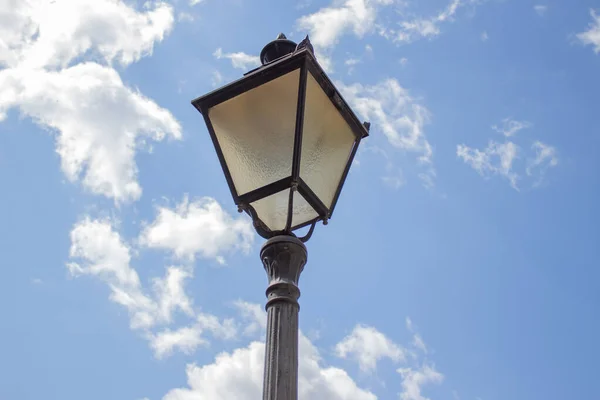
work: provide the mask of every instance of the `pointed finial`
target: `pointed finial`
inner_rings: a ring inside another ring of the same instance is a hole
[[[284,33],[280,33],[277,37],[276,39],[279,40],[283,39],[287,39],[287,38]]]
[[[297,51],[303,48],[307,48],[310,52],[314,54],[314,49],[311,43],[308,34],[301,42],[300,41],[296,47],[296,51]]]

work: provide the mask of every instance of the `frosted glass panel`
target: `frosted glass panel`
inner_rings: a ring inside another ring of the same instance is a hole
[[[259,200],[251,204],[253,206],[259,217],[271,230],[275,231],[284,229],[287,221],[289,193],[288,189]],[[294,192],[292,227],[308,221],[318,217],[318,213],[309,205],[301,194]]]
[[[303,134],[300,172],[300,176],[328,208],[332,205],[333,198],[341,179],[344,169],[347,164],[355,138],[351,128],[311,74],[308,74]]]
[[[295,126],[299,81],[299,70],[298,69],[213,107],[209,111],[209,116],[233,180],[237,193],[241,195],[291,175]]]

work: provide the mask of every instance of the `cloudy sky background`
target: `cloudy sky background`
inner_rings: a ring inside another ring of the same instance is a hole
[[[297,42],[309,33],[319,61],[360,117],[372,123],[371,136],[363,142],[330,225],[318,227],[308,244],[309,260],[301,281],[300,398],[309,399],[494,400],[599,398],[596,369],[599,354],[599,202],[600,9],[592,1],[442,0],[350,0],[285,2],[237,0],[177,0],[158,2],[103,0],[0,0],[0,244],[3,277],[0,281],[0,399],[168,400],[261,398],[266,277],[257,255],[262,241],[253,231],[249,218],[236,212],[204,124],[188,101],[236,78],[257,65],[259,51],[281,31]]]

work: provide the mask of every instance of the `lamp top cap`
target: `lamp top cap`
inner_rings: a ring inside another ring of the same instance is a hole
[[[277,37],[277,38],[266,45],[262,50],[260,54],[260,60],[262,65],[265,65],[275,60],[293,52],[296,50],[297,44],[289,39],[281,32]]]

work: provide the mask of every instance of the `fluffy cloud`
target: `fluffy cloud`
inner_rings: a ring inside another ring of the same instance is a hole
[[[344,97],[361,117],[372,122],[378,128],[382,130],[390,145],[395,149],[416,154],[418,162],[424,170],[419,176],[426,187],[430,187],[434,185],[435,172],[432,161],[433,155],[432,147],[426,137],[424,129],[429,120],[430,113],[425,107],[421,105],[394,79],[387,79],[375,85],[367,86],[359,84],[347,85],[337,81],[336,85]],[[402,183],[403,179],[398,181],[398,174],[385,177],[390,179],[389,184]]]
[[[201,366],[189,364],[186,369],[188,387],[173,389],[162,400],[181,400],[233,398],[242,400],[260,398],[262,392],[264,356],[264,343],[256,341],[244,347],[217,355],[213,363]],[[377,395],[359,387],[344,369],[325,365],[319,351],[301,331],[299,337],[299,399],[332,400],[377,400]],[[349,336],[343,339],[336,347],[336,352],[345,354],[358,362],[363,370],[369,371],[380,358],[388,357],[396,362],[405,363],[404,350],[374,328],[358,325]],[[396,370],[401,378],[399,384],[401,388],[400,399],[405,400],[429,400],[422,395],[427,386],[442,383],[444,377],[431,362],[414,354],[413,362]],[[258,305],[238,302],[245,323],[259,321],[263,324],[266,315]],[[413,343],[410,347],[418,349],[427,347],[419,334],[414,335],[420,339],[420,344]]]
[[[578,34],[577,37],[584,45],[591,45],[594,49],[594,53],[600,53],[600,16],[593,9],[590,12],[593,21],[589,25],[587,30],[583,32]]]
[[[261,397],[262,393],[264,357],[264,343],[258,342],[253,342],[246,347],[238,349],[230,353],[222,353],[217,356],[213,364],[202,366],[192,364],[188,365],[186,371],[188,384],[187,388],[173,389],[162,400],[222,399],[229,398],[243,400],[253,400]],[[376,400],[376,396],[372,393],[358,387],[354,381],[344,370],[333,367],[324,367],[323,362],[317,349],[305,336],[301,334],[299,344],[299,399],[324,400]]]
[[[243,52],[228,53],[224,53],[221,48],[218,48],[213,54],[214,57],[218,59],[229,59],[231,62],[233,67],[238,69],[247,70],[260,66],[261,62],[259,57],[247,54]]]
[[[262,394],[264,363],[264,350],[265,346],[263,342],[254,341],[245,347],[239,348],[230,353],[224,352],[218,355],[213,363],[201,367],[191,363],[186,368],[188,387],[171,390],[162,400],[218,399],[231,398],[242,400],[260,398]],[[375,395],[358,387],[352,378],[342,369],[324,366],[319,351],[301,331],[299,337],[299,398],[321,400],[376,400]],[[236,300],[234,304],[241,318],[235,323],[236,327],[253,336],[263,336],[266,325],[266,313],[261,305]],[[193,345],[204,344],[194,342],[194,335],[187,332],[181,332],[189,337],[189,342]],[[213,327],[220,326],[213,322]]]
[[[222,254],[232,250],[249,251],[254,239],[254,231],[250,222],[245,217],[233,218],[214,199],[206,197],[191,202],[185,196],[181,203],[173,209],[162,207],[158,207],[156,219],[143,229],[139,241],[142,246],[172,251],[175,256],[182,259],[193,260],[197,256],[208,258],[214,258],[223,264],[224,261]]]
[[[378,362],[385,357],[397,362],[404,360],[405,358],[404,350],[376,329],[368,326],[357,325],[349,335],[336,345],[335,350],[338,357],[345,358],[351,358],[357,361],[361,370],[365,372],[370,372],[374,371]]]
[[[145,12],[139,12],[122,1],[110,0],[57,0],[52,2],[41,0],[20,1],[16,0],[0,0],[0,20],[8,24],[2,24],[0,31],[4,40],[0,45],[0,62],[7,66],[31,69],[42,68],[58,68],[67,66],[77,57],[88,54],[110,62],[116,60],[124,65],[130,64],[146,54],[151,54],[155,42],[161,41],[171,28],[174,20],[172,7],[165,3],[158,3]]]
[[[374,27],[379,6],[392,4],[394,0],[347,0],[335,5],[323,8],[312,14],[304,16],[298,19],[297,24],[299,29],[308,31],[314,46],[321,49],[326,49],[335,45],[338,41],[340,36],[347,32],[351,32],[360,37],[371,31]]]
[[[162,358],[173,353],[174,350],[179,350],[186,354],[192,354],[199,346],[208,345],[209,341],[205,338],[204,333],[209,332],[214,336],[223,339],[232,339],[236,337],[237,333],[237,327],[232,318],[220,320],[217,316],[208,314],[200,313],[193,324],[188,326],[184,326],[174,330],[167,329],[156,334],[150,335],[150,345],[153,350],[157,358]]]
[[[61,167],[69,180],[82,182],[91,192],[113,198],[117,202],[133,201],[140,197],[142,191],[137,181],[137,168],[135,164],[135,153],[145,140],[160,141],[167,138],[181,138],[181,126],[170,113],[139,93],[126,87],[115,70],[106,65],[116,61],[123,65],[127,65],[152,52],[153,46],[169,32],[173,23],[173,11],[171,6],[159,2],[142,12],[118,0],[58,0],[51,2],[39,0],[26,1],[0,0],[0,65],[6,67],[0,71],[0,121],[5,118],[8,109],[16,108],[42,126],[56,133],[57,152],[61,158]]]
[[[80,180],[91,192],[113,198],[118,202],[138,199],[143,191],[137,181],[137,168],[135,162],[135,152],[144,140],[160,141],[167,137],[179,139],[181,135],[179,124],[170,113],[139,93],[124,86],[117,72],[111,68],[94,63],[82,63],[57,71],[17,69],[0,70],[0,121],[7,109],[14,106],[19,108],[22,114],[30,117],[40,125],[50,128],[57,133],[56,150],[60,156],[62,170],[70,181]]]

